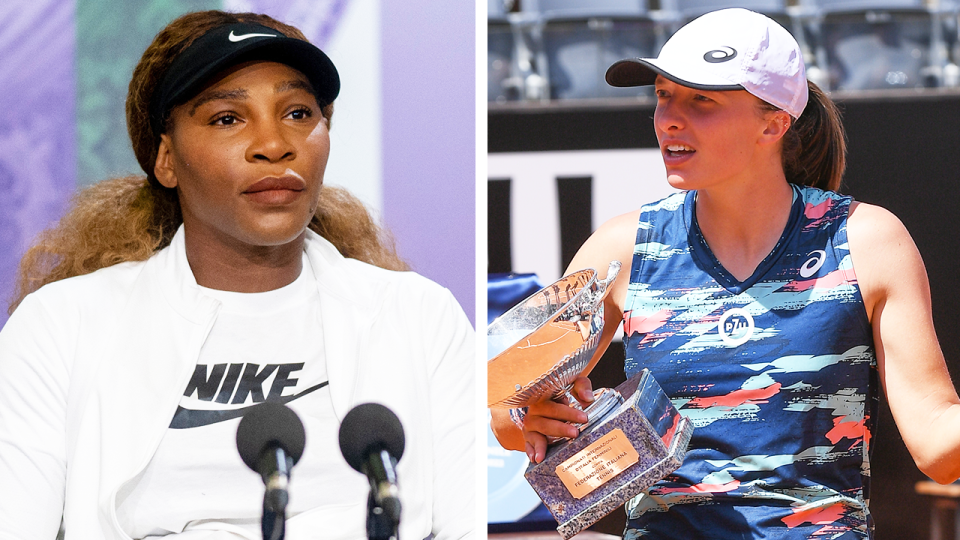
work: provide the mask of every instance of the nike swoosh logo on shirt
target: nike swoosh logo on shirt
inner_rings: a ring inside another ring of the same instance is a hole
[[[231,31],[228,37],[229,41],[233,42],[237,42],[254,37],[278,37],[275,35],[269,34],[251,33],[247,34],[235,35],[233,31]]]
[[[170,429],[185,429],[205,426],[243,416],[245,412],[259,404],[255,404],[241,408],[225,410],[192,410],[178,406],[170,425]],[[287,403],[328,385],[328,381],[324,381],[297,394],[280,398],[273,401],[283,404]]]

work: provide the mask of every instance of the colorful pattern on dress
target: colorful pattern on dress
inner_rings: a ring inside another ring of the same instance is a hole
[[[642,209],[624,316],[627,377],[648,367],[680,412],[693,421],[695,431],[682,467],[626,505],[629,518],[625,538],[707,538],[872,539],[873,523],[868,510],[870,440],[877,408],[877,373],[871,330],[854,273],[846,238],[846,226],[851,198],[796,185],[790,219],[778,244],[747,280],[740,283],[721,266],[704,241],[695,219],[695,192],[679,193]]]

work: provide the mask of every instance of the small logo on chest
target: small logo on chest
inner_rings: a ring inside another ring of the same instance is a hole
[[[754,320],[750,313],[742,308],[734,308],[725,312],[720,318],[718,324],[718,332],[723,342],[727,345],[733,347],[739,346],[749,340],[754,331],[755,325]]]
[[[812,276],[821,268],[825,261],[826,255],[824,250],[816,250],[808,254],[809,258],[801,267],[799,271],[801,277],[808,278]]]

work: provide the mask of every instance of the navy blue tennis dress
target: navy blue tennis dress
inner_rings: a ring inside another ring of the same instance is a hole
[[[682,467],[626,504],[629,519],[624,538],[691,539],[871,539],[873,526],[868,507],[870,441],[877,410],[877,371],[871,330],[849,254],[846,227],[851,198],[812,188],[794,186],[794,199],[788,224],[776,247],[745,282],[739,282],[720,265],[702,237],[695,216],[695,192],[678,193],[641,210],[624,316],[627,377],[648,368],[683,415],[696,427]]]

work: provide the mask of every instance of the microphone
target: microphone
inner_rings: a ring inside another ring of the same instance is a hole
[[[272,402],[264,402],[252,408],[242,417],[237,430],[237,445],[240,456],[246,465],[261,475],[265,486],[262,523],[263,539],[268,540],[281,540],[284,536],[285,511],[289,498],[288,487],[291,470],[303,454],[305,443],[305,432],[302,422],[294,412],[283,404]]]
[[[367,524],[368,538],[382,540],[397,537],[401,508],[397,481],[396,466],[404,451],[405,441],[403,429],[397,416],[388,408],[380,404],[366,403],[355,407],[344,417],[339,430],[339,444],[344,458],[351,467],[367,476],[370,483]]]

